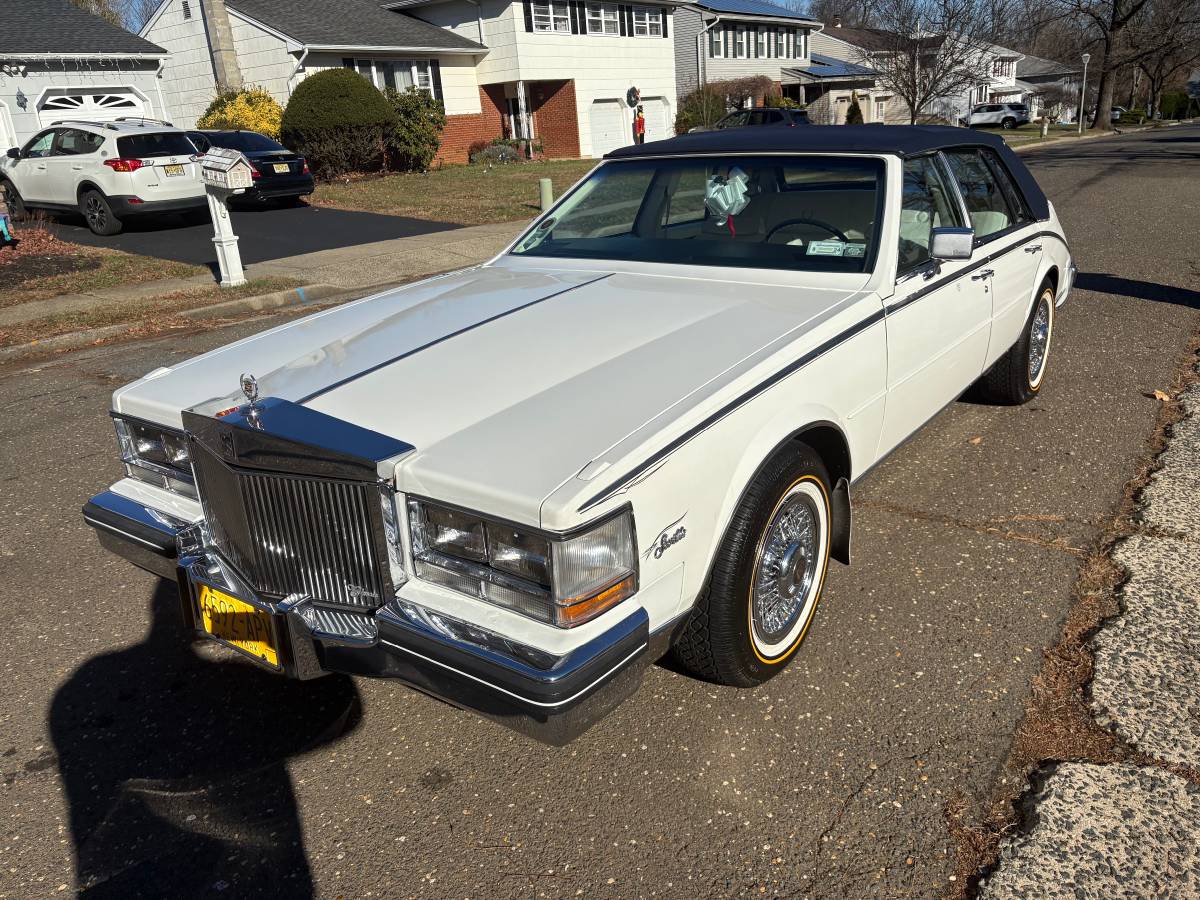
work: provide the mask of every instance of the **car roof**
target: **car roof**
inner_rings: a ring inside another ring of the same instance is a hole
[[[619,148],[606,155],[604,159],[617,160],[657,157],[743,153],[807,153],[895,155],[904,158],[944,149],[963,148],[988,148],[997,153],[1019,185],[1037,219],[1049,219],[1048,202],[1032,175],[1020,159],[999,136],[965,128],[938,126],[843,125],[797,128],[735,128],[684,134],[669,139]]]
[[[151,119],[132,118],[123,120],[105,121],[91,120],[80,118],[63,118],[51,122],[49,127],[68,126],[80,126],[121,136],[130,134],[172,132],[184,133],[183,129],[178,128],[167,122]]]

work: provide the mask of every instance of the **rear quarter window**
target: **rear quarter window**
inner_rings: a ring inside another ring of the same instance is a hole
[[[196,153],[196,149],[187,136],[181,132],[164,132],[160,133],[139,134],[120,137],[117,141],[117,149],[121,158],[149,158],[175,156],[189,156]]]

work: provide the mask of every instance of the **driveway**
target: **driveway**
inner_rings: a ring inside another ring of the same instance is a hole
[[[283,682],[187,640],[179,629],[175,589],[103,552],[79,516],[80,503],[120,474],[108,408],[112,389],[135,377],[263,328],[268,322],[92,349],[0,372],[0,627],[5,702],[0,710],[1,897],[41,896],[78,884],[91,897],[732,897],[937,897],[952,885],[956,849],[947,827],[948,809],[976,810],[1008,774],[1003,765],[1044,649],[1055,644],[1081,558],[1119,502],[1156,419],[1152,390],[1166,387],[1200,320],[1194,240],[1200,206],[1200,127],[1053,147],[1027,157],[1063,218],[1081,272],[1077,290],[1060,312],[1046,385],[1034,403],[1017,409],[955,403],[856,489],[854,566],[834,566],[811,634],[786,672],[755,691],[719,688],[656,666],[632,699],[571,746],[550,749],[396,684],[331,676],[316,682]]]
[[[287,208],[234,209],[231,216],[243,263],[249,264],[386,240],[449,231],[459,225],[365,212],[301,205]],[[162,215],[127,222],[125,230],[115,237],[96,236],[77,217],[63,216],[57,232],[62,239],[90,246],[107,247],[138,254],[197,265],[216,265],[216,257],[212,243],[213,231],[210,223],[188,226],[177,215]]]

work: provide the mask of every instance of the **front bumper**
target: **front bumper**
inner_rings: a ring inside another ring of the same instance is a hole
[[[645,668],[667,650],[671,629],[650,633],[647,613],[640,607],[590,642],[558,656],[397,598],[369,615],[354,615],[316,606],[305,599],[270,600],[258,597],[229,565],[211,552],[185,549],[181,559],[180,546],[188,525],[110,491],[93,497],[83,508],[84,517],[104,547],[146,570],[178,583],[183,615],[188,625],[201,633],[195,598],[200,583],[226,591],[272,615],[279,638],[281,668],[290,678],[311,678],[332,672],[396,679],[454,705],[481,714],[543,742],[562,745],[575,738],[632,694],[639,687]],[[347,615],[355,621],[353,627],[341,627]]]

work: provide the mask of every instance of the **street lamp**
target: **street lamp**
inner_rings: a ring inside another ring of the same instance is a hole
[[[1091,57],[1090,53],[1082,53],[1083,71],[1079,110],[1078,133],[1082,136],[1083,128],[1084,110],[1086,94],[1087,67]]]

